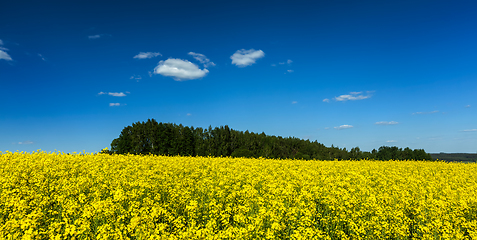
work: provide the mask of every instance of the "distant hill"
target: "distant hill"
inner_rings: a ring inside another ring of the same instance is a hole
[[[451,162],[477,162],[477,154],[463,153],[430,153],[431,157],[436,160],[439,159],[439,160],[443,160]]]

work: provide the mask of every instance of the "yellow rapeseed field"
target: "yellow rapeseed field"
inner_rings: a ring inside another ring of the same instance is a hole
[[[144,156],[132,155],[80,154],[47,153],[38,151],[33,153],[22,153],[0,152],[0,239],[477,239],[477,165],[439,162],[407,161],[313,161],[231,158]]]

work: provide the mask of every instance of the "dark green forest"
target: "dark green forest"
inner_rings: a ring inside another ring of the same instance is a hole
[[[378,150],[374,149],[370,152],[362,151],[357,147],[349,149],[334,147],[327,147],[316,141],[305,140],[293,137],[269,136],[262,132],[260,134],[247,131],[239,131],[231,129],[226,125],[218,127],[197,128],[169,123],[161,123],[149,118],[146,122],[136,122],[122,130],[118,138],[114,139],[111,144],[111,149],[105,152],[112,154],[149,154],[173,156],[177,155],[186,156],[204,156],[259,157],[279,159],[332,160],[336,159],[341,160],[351,159],[400,160],[412,159],[421,160],[432,160],[432,156],[421,149],[415,149],[381,146]]]

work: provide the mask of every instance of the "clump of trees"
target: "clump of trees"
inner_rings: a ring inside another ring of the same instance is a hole
[[[327,147],[316,141],[305,140],[292,137],[285,138],[278,136],[269,136],[264,133],[259,134],[247,131],[239,131],[230,129],[227,125],[213,128],[197,128],[169,123],[161,123],[149,118],[147,122],[138,122],[124,128],[118,138],[114,139],[111,144],[111,150],[102,151],[113,154],[143,154],[197,156],[260,157],[280,159],[317,159],[322,160],[365,159],[388,160],[392,159],[399,160],[411,159],[422,160],[432,160],[431,156],[422,149],[414,149],[383,146],[377,150],[374,149],[370,152],[363,152],[357,146],[349,151],[345,148]]]

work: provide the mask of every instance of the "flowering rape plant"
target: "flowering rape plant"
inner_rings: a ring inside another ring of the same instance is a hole
[[[31,153],[0,152],[0,239],[477,239],[477,164],[412,161],[311,161],[235,158],[191,157],[173,157],[149,155],[128,155],[47,153],[39,151]]]

